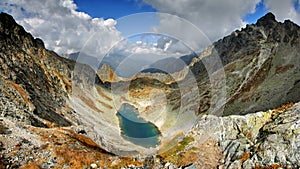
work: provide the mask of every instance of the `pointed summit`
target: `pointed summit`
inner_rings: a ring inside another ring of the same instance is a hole
[[[12,16],[6,13],[1,12],[0,15],[0,33],[5,33],[7,34],[12,32],[14,28],[18,26],[16,22],[15,21]],[[21,27],[20,25],[19,27]]]
[[[264,16],[259,19],[258,20],[256,24],[259,26],[265,26],[273,24],[275,22],[277,22],[274,14],[270,12],[268,13]]]
[[[34,38],[32,35],[25,31],[25,29],[20,25],[18,25],[12,16],[6,13],[2,12],[0,14],[0,36],[3,40],[5,37],[12,40],[20,46],[27,46],[25,47],[33,46],[39,48],[45,48],[44,43],[41,39],[37,38]]]

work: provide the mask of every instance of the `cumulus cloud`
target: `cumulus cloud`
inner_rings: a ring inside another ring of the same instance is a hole
[[[160,20],[160,25],[154,29],[158,31],[163,32],[179,32],[183,35],[180,40],[185,41],[189,41],[193,40],[197,42],[200,50],[202,47],[199,41],[199,37],[195,36],[196,32],[191,32],[186,29],[186,24],[181,24],[182,22],[180,18],[186,19],[193,24],[208,37],[212,42],[224,36],[229,34],[236,29],[240,28],[246,24],[243,20],[243,18],[247,13],[251,13],[255,12],[256,4],[260,2],[260,0],[228,0],[224,1],[216,0],[184,0],[180,1],[168,0],[144,0],[145,2],[150,4],[160,12],[172,14],[178,16],[178,18],[174,17],[170,18],[165,15],[161,15]]]
[[[193,41],[200,51],[204,47],[200,39],[194,35],[197,33],[186,29],[186,24],[182,24],[180,17],[187,20],[196,26],[213,42],[229,34],[236,29],[239,29],[247,24],[243,19],[248,13],[255,13],[256,5],[262,1],[264,4],[267,10],[275,14],[277,20],[282,21],[289,19],[298,24],[300,24],[300,9],[296,9],[295,6],[300,6],[300,0],[289,0],[285,1],[279,0],[228,0],[224,1],[216,0],[184,0],[180,1],[166,0],[144,0],[144,2],[150,4],[160,12],[172,14],[177,16],[180,18],[173,17],[171,18],[163,14],[160,17],[160,25],[154,28],[155,31],[162,32],[175,32],[183,34],[181,41]],[[173,41],[172,45],[168,48],[171,50],[178,48],[178,43],[179,41]],[[171,47],[176,45],[177,47]]]
[[[41,38],[45,43],[46,47],[57,52],[57,53],[62,54],[70,53],[79,51],[86,43],[90,39],[96,34],[100,39],[93,39],[93,43],[89,43],[89,47],[87,53],[92,54],[106,53],[111,47],[115,43],[121,39],[120,32],[115,28],[116,22],[114,19],[93,18],[85,13],[76,11],[77,7],[73,0],[17,0],[19,1],[11,0],[1,0],[0,5],[1,10],[10,14],[16,19],[19,24],[23,25],[26,30],[33,34],[33,36]]]
[[[278,0],[265,0],[265,5],[269,10],[271,12],[275,14],[277,20],[282,21],[289,19],[298,24],[300,24],[300,16],[296,9],[295,8],[295,3],[299,3],[297,4],[300,5],[300,1],[296,0],[287,0],[283,2],[284,1]]]
[[[159,26],[155,26],[152,30],[160,33],[166,35],[157,41],[147,44],[143,42],[131,43],[128,41],[125,43],[116,43],[123,40],[120,32],[116,29],[117,21],[113,19],[93,18],[86,13],[77,11],[77,7],[73,0],[1,0],[0,5],[0,10],[9,13],[16,19],[18,23],[24,26],[27,31],[44,40],[46,47],[61,54],[71,53],[79,51],[84,47],[84,52],[92,56],[106,54],[115,44],[119,45],[121,49],[115,50],[129,53],[139,53],[144,54],[149,53],[170,54],[170,53],[185,54],[191,52],[190,48],[197,52],[200,51],[210,43],[219,39],[246,24],[243,19],[246,14],[255,12],[255,6],[262,0],[228,0],[224,1],[216,0],[183,0],[179,1],[169,0],[142,0],[150,4],[160,12],[173,14],[179,17],[173,17],[163,14],[159,14]],[[281,21],[288,19],[300,24],[300,18],[299,14],[295,8],[295,3],[300,3],[300,0],[289,0],[285,1],[277,0],[264,0],[266,8],[275,14],[277,19]],[[180,35],[174,38],[172,35]],[[194,30],[196,26],[198,30]],[[191,22],[188,25],[187,21]]]
[[[127,56],[134,54],[139,54],[140,56],[144,54],[152,54],[159,55],[163,58],[164,57],[171,56],[175,56],[179,57],[176,54],[169,50],[164,49],[167,47],[159,46],[157,43],[149,42],[148,43],[144,41],[140,40],[135,41],[135,43],[132,43],[132,39],[123,39],[123,40],[115,44],[115,46],[111,49],[110,53],[117,53],[122,55]],[[148,36],[146,35],[138,35],[141,36]]]

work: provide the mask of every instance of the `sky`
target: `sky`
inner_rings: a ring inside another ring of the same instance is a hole
[[[131,14],[143,12],[156,12],[158,11],[149,4],[144,3],[143,1],[125,0],[75,0],[74,2],[78,7],[77,11],[80,11],[88,13],[91,17],[98,17],[98,18],[102,17],[105,19],[112,18],[117,19]]]
[[[274,13],[278,21],[283,21],[289,19],[300,25],[300,15],[299,0],[199,0],[93,0],[1,0],[0,5],[0,11],[10,13],[16,20],[20,24],[35,37],[39,37],[44,41],[47,48],[56,52],[62,55],[84,50],[86,52],[91,55],[103,55],[113,50],[125,52],[129,54],[140,53],[171,53],[184,54],[191,50],[200,51],[210,43],[230,34],[235,30],[243,27],[247,24],[253,23],[268,12]]]

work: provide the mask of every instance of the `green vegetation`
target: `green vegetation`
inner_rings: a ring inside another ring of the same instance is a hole
[[[167,161],[180,166],[184,166],[194,162],[197,158],[197,154],[193,151],[195,149],[193,148],[186,150],[186,149],[189,144],[194,141],[194,138],[192,137],[186,137],[176,145],[170,149],[158,155],[165,161]]]

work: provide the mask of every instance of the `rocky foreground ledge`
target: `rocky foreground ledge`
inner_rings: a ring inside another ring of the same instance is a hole
[[[223,117],[207,116],[199,121],[188,135],[195,138],[195,143],[191,143],[191,145],[196,145],[202,142],[205,138],[214,140],[218,148],[222,155],[221,159],[218,163],[219,168],[250,168],[300,168],[300,120],[300,103],[295,104],[288,104],[274,110],[270,110],[266,112],[259,112],[242,116],[234,116]],[[205,158],[195,163],[201,168],[214,168]]]
[[[256,168],[290,168],[292,169],[300,167],[300,103],[285,105],[277,109],[245,115],[246,116],[234,115],[226,117],[218,117],[210,115],[205,116],[198,121],[189,133],[177,138],[178,143],[165,145],[166,150],[162,150],[156,155],[150,156],[146,158],[132,157],[120,157],[105,151],[89,138],[79,131],[79,134],[74,132],[69,127],[42,128],[25,125],[21,123],[15,123],[4,117],[0,117],[0,139],[1,153],[0,168],[47,168],[51,167],[56,168],[104,168],[200,168],[232,168],[230,169],[243,168],[247,169]]]

